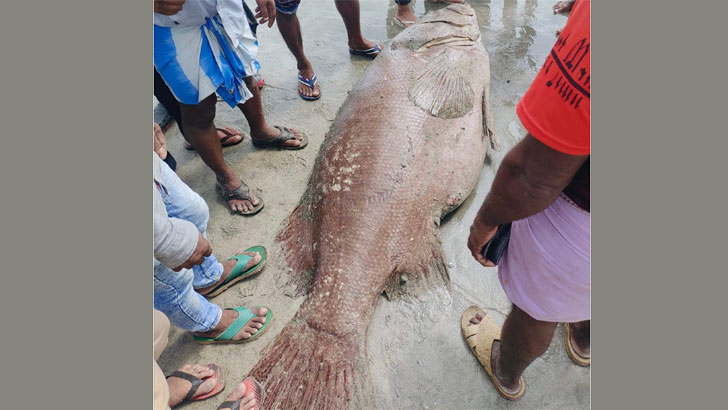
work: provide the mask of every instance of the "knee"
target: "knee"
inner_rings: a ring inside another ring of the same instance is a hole
[[[214,94],[195,105],[191,105],[181,104],[182,118],[185,128],[190,127],[202,129],[205,129],[213,125],[216,113],[215,107],[216,97]]]
[[[209,209],[206,203],[202,197],[195,193],[195,198],[193,201],[193,206],[191,218],[191,222],[197,227],[200,232],[204,234],[206,230],[209,220]]]

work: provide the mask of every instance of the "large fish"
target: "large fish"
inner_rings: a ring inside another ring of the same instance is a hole
[[[419,22],[400,33],[369,66],[340,109],[322,145],[306,192],[278,237],[293,275],[308,296],[290,323],[277,336],[251,372],[265,387],[263,408],[337,410],[348,408],[354,394],[367,396],[355,379],[367,378],[366,335],[371,314],[383,290],[390,294],[450,282],[438,237],[439,219],[462,203],[477,182],[489,143],[495,144],[489,102],[489,59],[481,40],[475,12],[469,5],[452,5],[422,17]],[[376,406],[369,396],[367,408]]]

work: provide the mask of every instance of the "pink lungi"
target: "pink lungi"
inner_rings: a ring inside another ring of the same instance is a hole
[[[514,304],[537,320],[553,322],[578,322],[590,319],[590,213],[580,208],[562,193],[550,206],[541,212],[530,217],[512,223],[510,241],[507,249],[498,266],[499,279],[507,296]]]

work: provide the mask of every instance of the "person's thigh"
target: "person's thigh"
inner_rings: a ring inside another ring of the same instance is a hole
[[[203,198],[195,192],[185,183],[178,176],[170,167],[162,162],[161,167],[162,178],[167,192],[162,191],[162,195],[168,215],[171,217],[186,220],[193,223],[201,233],[205,233],[209,219],[209,209]]]

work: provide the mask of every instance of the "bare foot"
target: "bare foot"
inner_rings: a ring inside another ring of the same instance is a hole
[[[232,340],[241,340],[249,338],[249,337],[260,329],[266,321],[266,317],[267,309],[263,307],[254,308],[249,308],[256,316],[250,319],[240,331],[232,337]],[[237,311],[230,309],[224,309],[220,320],[216,326],[211,330],[207,332],[197,332],[192,334],[201,337],[214,338],[222,334],[239,316]]]
[[[239,410],[258,410],[260,405],[253,391],[247,391],[244,381],[239,383],[231,393],[225,400],[225,402],[240,402]],[[232,409],[232,407],[228,405],[224,406],[221,404],[218,410]]]
[[[248,194],[251,200],[245,200],[235,199],[227,200],[228,205],[233,212],[248,212],[252,210],[260,204],[260,200],[256,197],[253,189],[249,187]],[[218,181],[226,191],[234,190],[242,185],[242,180],[237,175],[233,174],[224,180],[218,179]]]
[[[491,367],[494,373],[495,378],[497,379],[502,389],[507,393],[513,395],[518,393],[520,385],[520,378],[509,379],[505,378],[500,375],[501,372],[499,363],[500,351],[500,341],[494,341],[491,350]],[[474,325],[478,325],[484,317],[477,313],[475,317],[471,318],[470,323]]]
[[[266,128],[260,131],[254,132],[256,133],[251,132],[251,138],[254,143],[265,143],[274,139],[281,136],[282,131],[277,128],[268,126],[266,124]],[[301,145],[303,138],[303,134],[299,131],[289,127],[290,132],[297,138],[285,141],[282,145],[286,147],[297,147]]]
[[[404,25],[408,27],[414,24],[417,20],[417,18],[412,11],[409,5],[398,6],[397,12],[395,18]]]
[[[189,374],[201,379],[209,378],[200,385],[195,394],[197,396],[209,393],[214,389],[218,381],[217,379],[212,377],[215,372],[206,365],[185,365],[177,371]],[[168,378],[167,382],[169,389],[169,397],[168,406],[171,408],[181,403],[183,399],[188,393],[192,387],[192,383],[187,380],[173,376]]]
[[[563,14],[569,12],[572,8],[574,4],[575,0],[567,0],[563,1],[557,1],[554,5],[552,9],[554,14]]]
[[[204,296],[224,282],[231,274],[233,269],[237,263],[237,260],[233,259],[231,260],[227,260],[221,263],[223,267],[223,272],[220,279],[213,284],[207,287],[195,289],[196,292]],[[241,253],[252,257],[245,266],[243,270],[248,270],[259,263],[261,259],[261,255],[257,252],[244,252]]]

